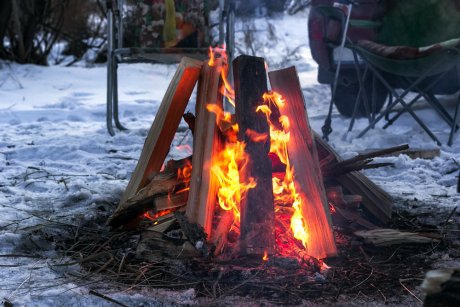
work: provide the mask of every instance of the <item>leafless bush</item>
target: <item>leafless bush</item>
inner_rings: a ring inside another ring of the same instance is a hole
[[[103,30],[104,10],[99,0],[80,1],[76,0],[12,0],[10,1],[0,1],[0,58],[12,60],[21,63],[32,63],[44,65],[48,64],[48,58],[57,42],[64,40],[67,44],[67,53],[74,55],[78,60],[90,48],[95,46],[95,38],[102,38],[106,35]],[[102,41],[98,39],[98,45]]]

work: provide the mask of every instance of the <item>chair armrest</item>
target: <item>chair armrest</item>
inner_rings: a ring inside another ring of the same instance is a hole
[[[350,19],[350,24],[349,24],[351,27],[367,29],[378,29],[380,26],[381,28],[382,23],[378,21],[369,20],[359,19]]]

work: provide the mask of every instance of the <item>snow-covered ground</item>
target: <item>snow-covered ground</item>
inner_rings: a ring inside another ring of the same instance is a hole
[[[84,286],[59,273],[51,264],[58,256],[52,244],[34,233],[45,223],[52,222],[79,225],[99,214],[101,210],[111,211],[122,193],[136,164],[147,133],[169,82],[175,71],[175,65],[122,65],[119,70],[119,91],[122,122],[130,129],[111,137],[105,129],[106,69],[103,64],[88,68],[83,65],[72,67],[57,66],[43,67],[2,62],[0,66],[0,300],[9,300],[16,306],[113,306],[109,302],[89,293],[89,286]],[[294,16],[283,15],[268,19],[259,19],[253,24],[239,20],[237,30],[238,51],[250,53],[252,49],[242,42],[246,30],[255,28],[253,50],[268,60],[271,69],[295,64],[299,73],[311,124],[316,131],[321,131],[330,98],[329,87],[316,83],[316,65],[311,58],[308,47],[307,12],[301,12]],[[452,210],[460,201],[460,195],[456,193],[456,184],[460,162],[460,137],[457,133],[452,147],[442,145],[440,157],[429,160],[411,159],[404,155],[398,157],[380,158],[378,162],[393,162],[395,166],[366,171],[367,175],[397,199],[421,199],[435,212]],[[368,122],[364,119],[358,120],[352,134],[346,135],[349,120],[342,117],[334,110],[330,142],[345,159],[367,149],[383,148],[406,143],[413,148],[429,149],[438,147],[409,116],[405,115],[386,131],[378,127],[359,139],[354,137]],[[107,294],[130,306],[140,306],[194,302],[195,292],[172,293],[163,291],[139,292],[128,291]],[[447,142],[449,129],[432,109],[425,108],[417,111],[443,143]],[[190,144],[191,136],[186,132],[178,134],[171,150],[171,158],[185,153],[182,145]],[[455,97],[446,97],[442,99],[452,112]]]

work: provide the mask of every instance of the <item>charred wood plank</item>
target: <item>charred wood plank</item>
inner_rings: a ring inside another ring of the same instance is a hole
[[[363,196],[362,197],[362,205],[379,221],[384,224],[390,221],[392,213],[393,201],[391,196],[381,188],[374,183],[362,173],[357,171],[353,171],[336,177],[333,179],[351,193]],[[315,141],[321,156],[326,157],[328,156],[332,158],[332,162],[339,162],[342,160],[337,152],[317,134],[315,134]]]
[[[316,258],[322,258],[337,255],[337,249],[335,244],[331,218],[320,168],[317,150],[313,137],[313,132],[309,124],[303,96],[295,66],[284,69],[270,72],[269,77],[272,89],[283,96],[286,102],[283,107],[280,107],[280,114],[287,117],[290,123],[287,129],[290,134],[290,139],[288,143],[288,151],[289,159],[294,170],[294,177],[296,189],[302,196],[301,213],[303,218],[304,226],[308,231],[307,248],[308,254]]]
[[[233,67],[235,90],[235,105],[236,121],[239,126],[238,140],[246,142],[245,151],[248,155],[247,165],[239,170],[240,182],[248,182],[250,177],[254,178],[257,184],[255,188],[249,189],[247,193],[241,200],[241,221],[240,250],[242,254],[262,254],[266,251],[271,255],[274,247],[274,211],[272,179],[272,168],[271,161],[268,155],[270,148],[269,126],[266,117],[262,114],[255,111],[257,107],[264,104],[262,96],[267,90],[267,82],[264,58],[243,55],[236,58],[233,63]],[[254,141],[251,137],[252,132],[266,136],[265,140]]]

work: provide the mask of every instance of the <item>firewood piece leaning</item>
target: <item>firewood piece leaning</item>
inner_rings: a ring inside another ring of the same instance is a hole
[[[129,206],[127,200],[137,193],[141,189],[147,185],[149,176],[159,171],[165,159],[168,152],[175,133],[179,125],[182,116],[194,87],[199,77],[202,62],[184,57],[180,63],[176,72],[171,81],[151,127],[147,137],[137,165],[133,173],[126,189],[122,196],[117,209],[109,219],[107,223],[112,226],[112,222],[121,210],[125,210],[125,206]]]
[[[312,129],[310,127],[298,76],[295,67],[291,67],[284,69],[270,72],[269,77],[272,89],[283,96],[286,102],[284,107],[280,108],[280,114],[287,117],[290,122],[289,127],[290,139],[288,143],[288,153],[291,164],[294,169],[294,178],[297,191],[302,194],[302,198],[304,201],[301,206],[302,216],[307,225],[305,225],[309,236],[307,242],[307,251],[309,255],[318,258],[322,258],[337,255],[337,249],[335,244],[331,218],[320,168],[316,145],[314,141]]]
[[[238,140],[246,142],[245,152],[249,155],[246,167],[239,170],[240,182],[248,182],[250,177],[254,178],[257,184],[255,188],[249,189],[247,193],[241,200],[241,218],[240,253],[245,254],[262,255],[266,252],[272,254],[274,247],[274,204],[272,180],[272,170],[271,161],[268,155],[270,148],[269,126],[265,115],[255,111],[257,107],[264,104],[263,95],[267,90],[267,82],[264,58],[243,55],[236,58],[233,63],[233,67],[235,90],[235,107],[236,121],[239,126]],[[252,132],[266,136],[265,140],[259,141],[252,140],[250,136]]]
[[[202,67],[201,74],[198,85],[198,89],[196,107],[196,119],[193,126],[194,134],[192,169],[189,198],[186,210],[186,216],[191,223],[196,223],[202,226],[209,238],[211,236],[212,226],[212,219],[213,219],[218,187],[218,179],[211,173],[211,168],[221,147],[216,121],[216,114],[208,110],[207,106],[212,105],[222,109],[222,97],[219,93],[220,74],[222,67],[222,59],[217,59],[212,66],[206,65]]]
[[[401,152],[405,150],[409,149],[409,145],[405,144],[401,145],[360,154],[350,159],[340,161],[336,161],[329,163],[322,168],[323,176],[328,177],[335,177],[352,171],[356,171],[364,169],[376,168],[381,167],[393,165],[392,163],[376,163],[370,164],[375,157],[385,156],[389,154]]]
[[[357,171],[353,171],[334,178],[337,182],[351,193],[363,196],[362,204],[368,211],[382,223],[386,223],[391,220],[393,201],[391,196],[381,188],[374,183],[363,174]],[[332,156],[334,161],[339,162],[342,160],[336,151],[316,133],[315,136],[315,140],[319,151],[323,153],[322,156]]]

